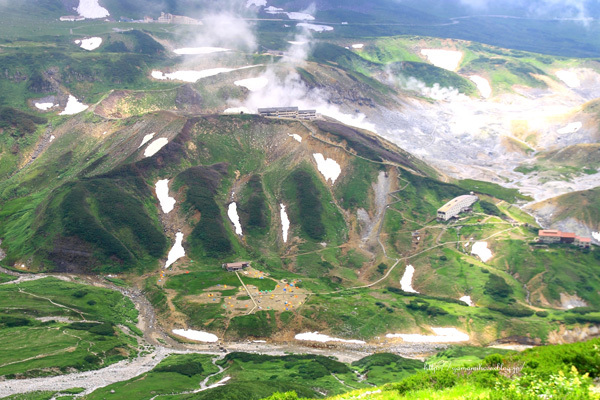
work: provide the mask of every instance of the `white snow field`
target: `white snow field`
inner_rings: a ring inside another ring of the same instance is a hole
[[[212,76],[233,71],[256,67],[261,65],[254,65],[238,68],[216,68],[197,71],[187,70],[176,71],[171,73],[164,73],[160,71],[156,70],[152,71],[151,75],[154,79],[163,80],[176,80],[185,82],[194,83],[201,79]]]
[[[466,303],[470,306],[474,306],[474,304],[470,296],[463,296],[458,300],[460,300]]]
[[[454,71],[457,69],[460,62],[463,56],[462,52],[450,50],[434,49],[422,49],[421,52],[433,65],[450,71]]]
[[[176,202],[175,198],[169,196],[169,179],[158,180],[155,186],[157,197],[160,203],[163,213],[167,214],[174,209]]]
[[[341,173],[341,168],[339,164],[334,160],[330,158],[325,159],[321,153],[315,153],[313,155],[316,161],[318,169],[324,177],[326,181],[331,180],[332,186]]]
[[[144,152],[144,156],[146,157],[150,157],[157,153],[163,147],[168,144],[168,139],[166,138],[158,138],[151,143],[147,146]]]
[[[79,15],[85,18],[90,19],[95,19],[108,17],[110,14],[108,10],[104,8],[99,5],[98,0],[79,0],[79,4],[76,10]]]
[[[412,286],[412,281],[415,270],[415,268],[411,265],[407,265],[404,273],[400,281],[401,287],[401,289],[405,292],[414,293],[418,293]]]
[[[301,143],[302,141],[302,137],[300,135],[296,134],[288,134],[288,136],[293,137],[296,141]]]
[[[46,111],[55,106],[55,104],[53,103],[34,103],[35,107],[39,109],[39,110]]]
[[[582,127],[582,123],[580,122],[572,122],[574,123],[570,123],[566,126],[558,130],[557,129],[557,133],[562,134],[566,134],[575,133],[579,131]]]
[[[577,75],[574,71],[562,70],[560,70],[556,72],[556,76],[568,86],[568,87],[572,88],[576,88],[580,87],[581,83]]]
[[[86,105],[85,105],[78,100],[78,99],[71,95],[69,95],[66,107],[65,108],[59,115],[74,115],[84,111],[90,107]]]
[[[251,78],[240,80],[234,82],[235,85],[247,88],[249,91],[253,92],[258,91],[264,88],[269,82],[268,78],[262,77],[257,77],[255,78]]]
[[[431,328],[435,335],[408,334],[387,334],[386,338],[402,338],[404,342],[415,343],[440,343],[463,342],[469,340],[469,335],[459,331],[455,328],[432,327]]]
[[[486,99],[490,97],[492,93],[492,89],[488,80],[480,76],[476,75],[469,76],[470,80],[475,83],[482,97],[486,98]]]
[[[325,342],[338,342],[358,344],[365,344],[366,342],[359,340],[349,340],[331,337],[327,335],[321,334],[317,332],[309,332],[305,333],[297,334],[295,337],[296,340],[308,341]]]
[[[179,329],[175,329],[171,331],[175,334],[186,338],[192,340],[204,342],[217,342],[218,338],[216,335],[209,333],[201,331],[191,330]]]
[[[227,213],[229,218],[233,224],[235,228],[235,232],[236,234],[241,236],[243,235],[242,228],[240,222],[239,216],[237,212],[237,206],[235,202],[233,202],[229,204]]]
[[[286,212],[286,208],[284,204],[280,204],[280,215],[282,227],[282,232],[283,242],[287,242],[289,228],[290,226],[290,222]]]
[[[103,39],[99,37],[90,37],[92,38],[80,39],[73,41],[82,48],[86,50],[91,51],[97,49],[102,43]]]
[[[317,32],[333,31],[334,29],[333,27],[325,25],[312,24],[302,22],[304,23],[298,23],[297,26],[300,27]]]
[[[474,254],[478,256],[483,262],[487,262],[488,260],[492,258],[493,255],[490,249],[487,248],[487,242],[478,242],[474,243],[471,249],[471,254]]]
[[[148,142],[154,137],[155,133],[153,133],[145,135],[141,143],[138,147],[139,148],[141,147]]]
[[[179,48],[172,51],[176,54],[181,55],[196,55],[209,54],[221,52],[225,52],[230,51],[230,49],[217,47],[195,47],[191,48]]]
[[[296,45],[304,45],[308,43],[309,42],[301,41],[288,41],[289,44]]]
[[[176,235],[176,239],[175,243],[171,249],[168,254],[168,258],[164,268],[168,268],[175,262],[180,258],[185,257],[185,251],[182,245],[183,237],[184,237],[183,233],[179,232]]]

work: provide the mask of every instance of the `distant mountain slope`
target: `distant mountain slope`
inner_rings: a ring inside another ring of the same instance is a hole
[[[573,231],[590,238],[592,232],[600,232],[600,188],[570,193],[541,202],[531,206],[531,209],[547,226],[561,229],[567,231]]]

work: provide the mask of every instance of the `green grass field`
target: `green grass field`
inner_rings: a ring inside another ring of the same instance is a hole
[[[136,354],[137,341],[120,330],[115,325],[119,324],[132,326],[137,320],[137,312],[130,300],[116,291],[62,281],[54,278],[43,279],[0,286],[0,338],[4,344],[0,348],[0,375],[11,378],[17,376],[42,376],[63,373],[71,369],[84,370],[100,368]],[[82,324],[77,321],[95,321],[92,323]]]

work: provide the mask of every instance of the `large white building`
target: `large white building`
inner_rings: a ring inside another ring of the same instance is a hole
[[[452,218],[456,216],[460,213],[468,209],[477,201],[478,201],[478,197],[474,195],[461,195],[451,200],[439,209],[437,213],[437,218],[441,220],[447,221]]]

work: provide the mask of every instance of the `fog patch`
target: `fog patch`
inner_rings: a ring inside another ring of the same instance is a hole
[[[254,65],[237,68],[215,68],[197,71],[189,70],[182,70],[169,73],[164,73],[155,69],[151,72],[151,76],[155,79],[160,80],[173,80],[194,83],[201,79],[217,75],[222,73],[226,73],[238,70],[257,67],[263,65]]]
[[[265,87],[269,82],[267,78],[263,77],[258,77],[256,78],[251,78],[240,80],[234,82],[235,85],[247,88],[249,91],[254,92],[259,90]]]
[[[329,31],[333,31],[334,29],[333,27],[325,25],[314,24],[308,23],[298,23],[297,26],[300,27],[308,29],[319,33]]]
[[[199,55],[217,53],[230,51],[230,49],[218,47],[190,47],[186,48],[179,48],[172,51],[176,54],[181,55]]]
[[[92,19],[104,18],[110,15],[109,11],[105,8],[100,6],[98,0],[79,0],[79,6],[75,9],[79,15],[85,18]]]

